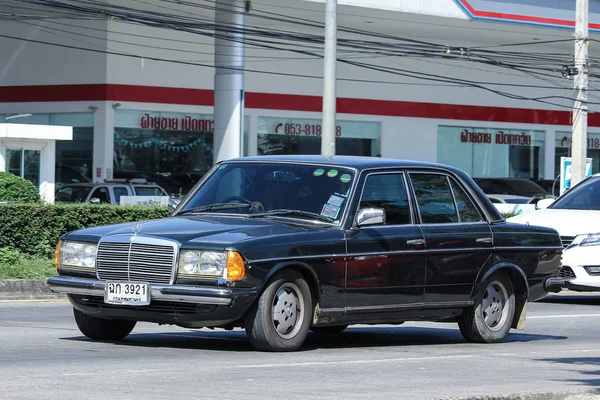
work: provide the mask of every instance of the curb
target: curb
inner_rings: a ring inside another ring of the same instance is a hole
[[[0,282],[0,301],[31,300],[45,300],[65,298],[66,296],[52,292],[47,285],[47,279],[2,279]]]
[[[600,389],[580,389],[582,390],[558,391],[530,393],[515,394],[496,396],[485,395],[472,397],[453,398],[448,400],[600,400]]]

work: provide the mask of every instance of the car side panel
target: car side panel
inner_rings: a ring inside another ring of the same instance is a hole
[[[240,251],[247,258],[248,266],[248,276],[244,285],[248,285],[262,290],[274,274],[281,268],[295,268],[306,274],[308,278],[316,279],[316,294],[321,308],[345,308],[346,246],[344,236],[344,232],[338,229],[331,229],[317,232],[310,230],[299,234],[271,236],[268,241],[259,239],[241,242],[236,245],[236,250]]]
[[[481,271],[478,282],[483,278],[489,269],[500,264],[512,264],[518,266],[526,275],[529,288],[529,301],[535,301],[547,295],[544,285],[545,280],[550,277],[557,276],[561,263],[562,246],[560,238],[557,232],[549,228],[508,223],[492,224],[492,231],[494,239],[494,252],[485,269]]]
[[[465,223],[422,225],[427,247],[427,283],[425,293],[425,303],[465,302],[470,300],[472,288],[482,268],[492,253],[492,236],[488,223]]]

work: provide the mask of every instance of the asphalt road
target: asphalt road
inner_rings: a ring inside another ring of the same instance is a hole
[[[460,398],[588,389],[600,386],[600,297],[554,296],[547,302],[530,304],[526,330],[509,333],[506,344],[474,345],[465,342],[454,324],[409,323],[399,326],[351,327],[339,337],[310,334],[303,351],[292,353],[261,353],[252,350],[243,331],[202,331],[140,323],[127,340],[118,344],[93,342],[83,337],[76,328],[68,302],[42,303],[0,303],[0,398],[13,399],[216,399],[423,399]]]

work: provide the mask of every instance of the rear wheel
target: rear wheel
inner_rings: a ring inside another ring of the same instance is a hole
[[[292,351],[298,349],[306,339],[312,316],[312,301],[310,288],[300,273],[294,270],[283,270],[275,275],[268,284],[259,299],[249,312],[245,319],[245,327],[249,340],[256,349],[268,351]]]
[[[511,327],[515,312],[515,299],[513,285],[507,275],[498,271],[481,284],[479,293],[476,296],[474,305],[464,310],[459,319],[459,324],[460,330],[463,335],[468,341],[480,343],[488,343],[501,342],[507,335]]]
[[[339,325],[335,326],[329,326],[311,327],[310,330],[316,333],[325,334],[339,334],[343,332],[348,326],[349,325]]]
[[[134,328],[136,324],[136,321],[118,320],[112,320],[95,317],[84,313],[74,308],[73,310],[76,323],[79,329],[84,335],[93,340],[110,341],[116,341],[121,340],[128,336]]]

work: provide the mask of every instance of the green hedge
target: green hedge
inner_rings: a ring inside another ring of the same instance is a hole
[[[168,207],[148,206],[77,205],[44,205],[0,204],[0,248],[16,250],[23,254],[39,257],[52,257],[56,245],[60,236],[71,231],[88,227],[143,220],[163,218],[169,215]],[[4,258],[10,255],[3,254]]]
[[[6,172],[0,172],[0,201],[16,201],[26,203],[36,203],[40,201],[40,197],[38,189],[30,182],[14,174]]]

